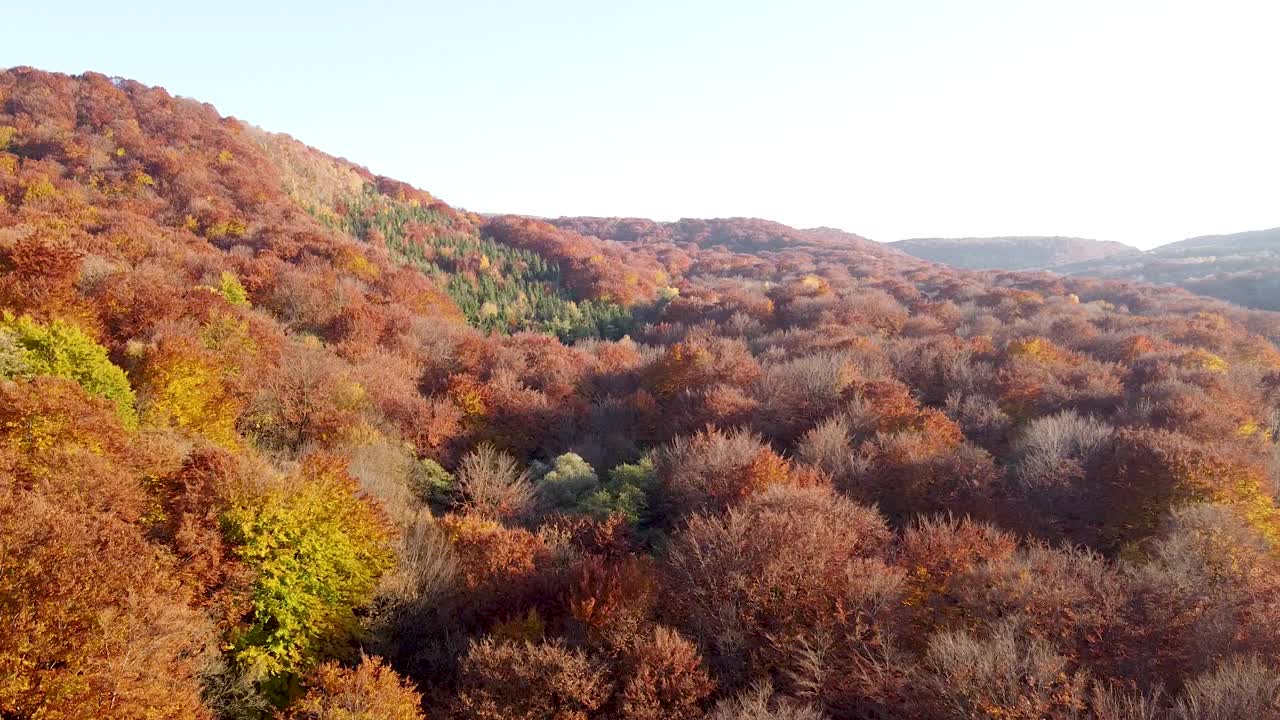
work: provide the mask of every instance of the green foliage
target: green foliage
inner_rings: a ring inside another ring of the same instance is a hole
[[[7,378],[23,377],[28,374],[29,370],[28,352],[18,341],[16,334],[10,331],[0,330],[0,377]]]
[[[557,457],[551,466],[538,479],[536,486],[540,501],[545,509],[575,509],[583,499],[599,488],[598,476],[590,465],[578,455],[574,453],[567,453]]]
[[[395,258],[438,280],[474,327],[500,333],[528,330],[553,333],[566,342],[586,338],[618,339],[630,332],[635,322],[629,309],[605,300],[574,299],[563,285],[559,266],[533,251],[512,247],[480,235],[475,228],[463,225],[431,208],[382,196],[369,184],[362,194],[346,199],[346,212],[338,222],[322,215],[325,221],[362,240],[369,241],[375,230]]]
[[[428,458],[423,458],[414,463],[409,472],[408,481],[410,488],[419,499],[434,509],[444,509],[451,505],[457,494],[456,479],[435,460]]]
[[[223,271],[220,276],[218,291],[231,305],[248,306],[250,305],[247,292],[236,276],[236,275],[228,271]]]
[[[232,636],[231,654],[247,675],[257,680],[275,700],[284,700],[296,687],[299,674],[316,661],[332,654],[359,629],[353,610],[371,599],[378,577],[394,563],[388,532],[378,510],[356,495],[358,485],[342,470],[342,462],[324,458],[307,462],[291,487],[274,490],[263,496],[245,497],[222,516],[223,531],[243,562],[257,573],[247,626]]]
[[[578,507],[580,512],[601,518],[620,513],[632,524],[639,524],[644,520],[648,509],[648,494],[655,482],[655,471],[652,459],[647,456],[636,463],[619,465],[610,471],[609,480],[598,489],[581,500]]]
[[[126,427],[136,428],[138,422],[134,393],[123,370],[111,362],[105,349],[75,325],[59,320],[46,324],[39,323],[26,315],[19,317],[7,312],[0,319],[0,378],[30,378],[39,374],[72,379],[91,394],[108,399],[116,405],[117,413]]]

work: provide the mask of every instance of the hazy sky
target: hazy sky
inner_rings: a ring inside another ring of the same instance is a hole
[[[219,110],[420,186],[453,204],[477,211],[559,215],[630,215],[656,218],[758,216],[800,226],[830,225],[882,240],[919,236],[1061,234],[1119,240],[1149,246],[1190,236],[1280,226],[1280,1],[1013,0],[753,1],[405,2],[103,2],[43,0],[5,8],[0,64],[125,76],[214,104]]]

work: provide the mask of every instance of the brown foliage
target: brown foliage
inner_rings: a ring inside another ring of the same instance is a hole
[[[1037,543],[1010,554],[999,553],[952,577],[951,587],[963,617],[971,623],[993,625],[1003,618],[1019,615],[1019,634],[1042,641],[1076,667],[1106,668],[1111,664],[1124,662],[1128,654],[1124,637],[1118,630],[1123,624],[1121,610],[1127,600],[1127,588],[1119,571],[1098,555],[1082,550],[1054,548]]]
[[[462,663],[459,692],[456,709],[459,716],[481,720],[586,720],[606,703],[612,689],[603,667],[580,651],[571,650],[555,643],[506,643],[486,640],[472,644]]]
[[[567,604],[570,616],[585,629],[588,637],[614,649],[624,647],[639,636],[657,601],[655,577],[651,562],[644,558],[630,557],[610,562],[598,555],[588,555],[574,568],[568,591]]]
[[[659,451],[656,462],[657,474],[662,493],[662,510],[670,521],[682,515],[703,510],[720,511],[745,498],[774,486],[791,486],[800,487],[823,484],[823,479],[793,466],[768,447],[759,436],[740,430],[725,432],[710,427],[689,438],[679,437]]]
[[[988,563],[996,564],[1008,562],[1018,545],[1013,537],[991,526],[966,519],[957,520],[951,517],[923,517],[905,530],[894,560],[905,572],[905,595],[903,603],[911,612],[914,627],[909,639],[921,644],[935,631],[964,625],[969,617],[969,610],[960,603],[955,594],[955,584],[967,574]]]
[[[1141,558],[1126,569],[1133,587],[1123,629],[1127,642],[1133,646],[1130,663],[1119,670],[1125,677],[1160,678],[1167,687],[1175,688],[1191,676],[1211,671],[1217,662],[1238,654],[1270,657],[1280,650],[1280,633],[1273,622],[1280,610],[1280,569],[1270,542],[1229,506],[1201,505],[1175,511],[1165,519],[1156,535],[1142,545]]]
[[[1075,720],[1084,708],[1088,685],[1086,676],[1070,672],[1068,660],[1056,654],[1050,645],[1033,637],[1026,638],[1012,622],[996,626],[989,638],[975,638],[964,632],[943,632],[931,639],[925,658],[925,669],[921,684],[921,700],[929,717],[963,720],[979,717],[995,717],[1016,720]]]
[[[659,626],[654,628],[651,636],[638,639],[626,656],[626,678],[617,694],[618,717],[628,720],[689,720],[701,716],[701,703],[716,687],[703,667],[697,648],[673,630]]]
[[[522,518],[531,511],[534,499],[534,489],[526,471],[520,469],[515,458],[489,444],[482,444],[462,459],[457,471],[459,492],[463,504],[468,510],[482,516],[494,518]]]
[[[829,642],[833,652],[828,664],[815,669],[821,675],[795,679],[798,684],[807,683],[820,693],[845,691],[827,686],[853,681],[846,674],[859,653],[876,653],[892,625],[887,622],[899,594],[901,575],[882,560],[891,536],[876,512],[842,499],[825,488],[775,488],[751,498],[722,516],[694,515],[672,541],[665,569],[671,617],[706,649],[711,664],[723,684],[734,687],[770,671],[801,673],[794,665],[802,648]]]

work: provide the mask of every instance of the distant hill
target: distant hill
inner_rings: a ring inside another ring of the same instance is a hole
[[[826,246],[862,251],[874,257],[902,256],[884,245],[855,234],[828,227],[797,229],[777,222],[754,218],[684,219],[673,222],[663,222],[638,218],[583,217],[564,217],[547,221],[555,226],[599,239],[642,244],[685,244],[703,248],[722,246],[733,252],[747,253],[795,248],[806,246]]]
[[[1202,236],[1168,244],[1143,253],[1103,258],[1054,267],[1054,271],[1066,274],[1141,281],[1177,285],[1194,292],[1261,309],[1280,310],[1280,228],[1231,234]]]
[[[1043,236],[1012,236],[979,238],[917,238],[888,243],[892,247],[919,258],[967,269],[1035,270],[1052,268],[1060,265],[1140,253],[1138,249],[1122,243],[1071,237]]]

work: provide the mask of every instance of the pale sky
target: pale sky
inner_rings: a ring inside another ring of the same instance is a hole
[[[108,2],[41,0],[4,9],[0,65],[125,76],[213,104],[221,111],[429,190],[451,204],[477,211],[544,215],[622,215],[654,218],[756,216],[804,227],[826,224],[885,241],[909,237],[1056,234],[1118,240],[1147,247],[1192,236],[1280,226],[1280,6],[1278,0],[919,0],[562,2],[457,0],[453,2]]]

